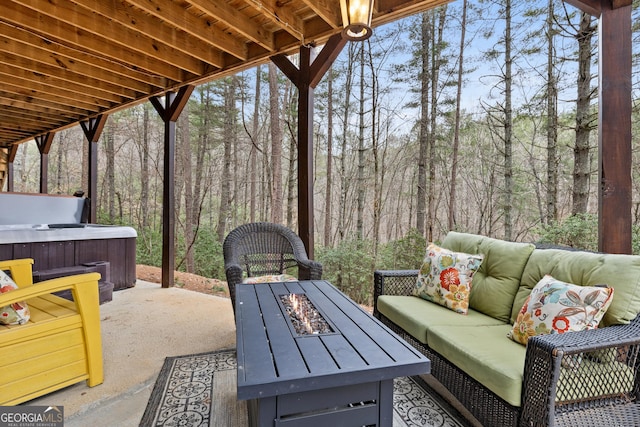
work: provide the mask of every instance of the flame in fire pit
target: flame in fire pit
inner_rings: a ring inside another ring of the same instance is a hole
[[[331,328],[320,312],[315,307],[305,294],[295,294],[293,293],[280,296],[282,302],[296,332],[300,335],[314,335],[333,332]]]

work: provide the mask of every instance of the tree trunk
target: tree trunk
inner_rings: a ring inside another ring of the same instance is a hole
[[[554,37],[556,31],[554,25],[554,0],[548,0],[547,28],[547,108],[547,212],[546,223],[550,224],[556,221],[558,217],[558,167],[559,163],[558,154],[558,134],[557,99],[558,95],[557,80],[554,65],[555,54]]]
[[[209,149],[210,140],[209,135],[210,129],[211,103],[211,85],[207,84],[200,88],[200,103],[201,125],[198,132],[199,136],[195,155],[196,159],[195,164],[195,176],[193,190],[193,208],[191,218],[192,224],[200,224],[200,209],[198,208],[202,203],[208,191],[209,186],[207,183],[211,181],[205,177],[206,163],[206,156]]]
[[[372,86],[371,93],[371,112],[370,116],[372,120],[371,127],[371,140],[373,163],[374,186],[373,193],[373,234],[372,238],[373,242],[373,246],[372,269],[375,269],[378,258],[378,251],[380,244],[380,226],[383,206],[382,199],[382,191],[385,179],[385,170],[383,166],[384,161],[384,157],[381,152],[380,146],[381,133],[378,128],[379,124],[378,109],[379,94],[378,89],[378,76],[374,67],[371,49],[369,49],[369,57],[368,64],[371,70],[371,82]],[[388,139],[388,132],[384,137]]]
[[[255,98],[252,125],[251,146],[249,156],[250,157],[249,162],[250,167],[249,174],[250,195],[249,199],[250,211],[250,222],[256,222],[256,216],[257,184],[257,146],[259,138],[258,134],[259,128],[259,122],[261,77],[261,67],[259,64],[256,68],[255,87]]]
[[[421,43],[422,49],[420,57],[422,58],[422,68],[420,72],[421,91],[420,102],[422,115],[420,120],[419,143],[418,174],[416,212],[416,228],[421,235],[425,236],[427,189],[427,167],[429,123],[428,117],[429,107],[429,65],[430,29],[429,14],[425,11],[422,15],[421,26]]]
[[[143,132],[142,136],[141,171],[141,194],[140,198],[141,214],[142,215],[141,222],[143,228],[147,228],[149,225],[149,181],[150,177],[149,164],[149,159],[150,155],[149,150],[150,141],[149,130],[149,109],[151,108],[149,103],[145,103],[143,106]]]
[[[63,133],[59,133],[58,141],[57,145],[53,145],[56,150],[56,181],[55,185],[56,189],[56,193],[62,193],[62,177],[63,159],[64,157],[63,152],[63,148],[64,140],[63,142],[64,134]]]
[[[593,120],[590,108],[591,101],[593,94],[591,87],[591,76],[592,54],[591,48],[593,35],[595,34],[595,26],[591,25],[591,16],[582,12],[579,31],[577,35],[578,45],[578,71],[576,113],[576,137],[574,151],[573,196],[572,214],[587,213],[589,194],[589,181],[591,173],[590,162],[590,133],[593,128]]]
[[[106,178],[108,206],[108,211],[109,223],[113,224],[115,220],[115,165],[114,128],[113,121],[109,120],[106,125],[107,126],[105,138]]]
[[[332,174],[333,152],[333,71],[331,68],[327,74],[328,93],[327,94],[327,153],[326,176],[325,201],[323,239],[325,247],[331,247],[331,230],[332,224],[331,220],[332,208],[332,186],[333,178]]]
[[[347,150],[348,144],[349,119],[351,91],[353,67],[353,63],[355,55],[355,48],[354,44],[349,44],[347,64],[347,68],[345,72],[344,105],[343,116],[343,131],[340,154],[340,175],[341,179],[340,198],[338,225],[338,233],[341,241],[345,240],[347,229],[347,205],[349,186],[349,180],[347,168],[348,156]]]
[[[357,191],[357,207],[356,230],[356,235],[359,241],[363,239],[363,225],[365,190],[365,179],[364,175],[365,165],[364,128],[364,123],[365,107],[364,103],[365,91],[364,75],[365,43],[360,43],[360,88],[359,111],[358,153]]]
[[[450,196],[448,214],[448,230],[455,230],[456,226],[456,211],[457,189],[457,180],[458,160],[460,140],[461,110],[462,89],[464,72],[464,56],[466,37],[467,0],[463,0],[460,33],[460,39],[456,89],[456,95],[455,118],[451,166],[451,177]]]
[[[275,64],[269,63],[269,90],[271,149],[271,163],[272,185],[271,192],[272,196],[271,205],[271,222],[276,223],[282,223],[283,215],[283,200],[282,177],[282,142],[283,144],[282,130],[280,122],[279,91],[277,69]]]
[[[195,273],[195,264],[193,250],[193,245],[195,241],[194,224],[193,220],[195,217],[193,182],[192,159],[192,153],[190,135],[189,105],[187,102],[179,118],[180,130],[182,137],[180,141],[179,159],[183,186],[183,194],[185,210],[184,233],[185,254],[184,259],[186,272]]]
[[[231,170],[231,164],[234,133],[232,116],[234,111],[235,94],[234,79],[225,79],[224,90],[224,98],[225,108],[224,117],[223,140],[224,151],[223,162],[223,168],[221,176],[220,209],[218,220],[217,231],[218,242],[223,242],[225,235],[227,222],[230,214],[231,186],[232,175]]]
[[[447,8],[444,6],[437,9],[437,16],[435,10],[432,17],[433,23],[431,26],[431,37],[432,42],[431,55],[431,65],[432,69],[430,77],[431,81],[430,86],[431,90],[429,138],[428,139],[428,167],[429,173],[427,203],[427,219],[426,236],[428,241],[434,241],[434,231],[433,231],[436,215],[435,199],[436,187],[436,133],[438,112],[437,111],[438,88],[439,74],[441,63],[441,53],[443,46],[443,32],[445,21]],[[436,23],[436,16],[439,21]]]
[[[505,5],[505,70],[504,81],[505,89],[504,146],[504,200],[503,204],[504,222],[504,236],[505,240],[512,240],[512,207],[513,185],[513,171],[512,136],[513,129],[512,106],[512,65],[513,61],[511,47],[512,42],[511,29],[512,22],[511,15],[511,0],[506,0]]]

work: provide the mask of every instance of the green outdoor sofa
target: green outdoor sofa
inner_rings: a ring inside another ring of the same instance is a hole
[[[640,426],[640,412],[638,371],[640,342],[640,256],[603,254],[557,249],[539,249],[532,244],[509,242],[471,234],[450,232],[440,246],[453,251],[485,255],[482,263],[472,279],[468,314],[464,315],[413,295],[419,270],[375,271],[374,315],[431,359],[431,373],[485,426]],[[597,329],[575,332],[538,335],[530,338],[526,346],[515,342],[507,336],[532,289],[547,273],[559,280],[581,286],[610,285],[614,290],[610,305]]]

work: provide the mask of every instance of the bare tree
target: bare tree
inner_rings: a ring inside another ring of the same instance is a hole
[[[324,246],[329,248],[331,245],[331,231],[332,223],[331,219],[332,211],[332,191],[333,177],[332,173],[333,159],[333,116],[334,112],[333,105],[333,69],[330,69],[327,75],[327,82],[328,86],[327,95],[327,151],[326,174],[325,197],[324,222],[323,238]]]
[[[150,140],[149,130],[150,120],[149,113],[150,105],[146,103],[142,106],[143,112],[143,127],[141,156],[141,194],[140,201],[142,221],[142,227],[145,228],[149,226],[149,180],[150,182],[149,159],[150,155],[149,150]]]
[[[107,201],[109,222],[113,223],[115,219],[115,144],[114,140],[115,136],[114,121],[112,117],[111,120],[107,120],[106,127],[105,138],[103,138],[105,147],[106,167],[106,172],[105,170],[106,177],[105,181],[107,188]]]
[[[221,176],[220,203],[220,210],[218,218],[217,231],[217,238],[221,243],[224,239],[227,221],[230,213],[231,187],[232,174],[231,169],[232,152],[235,131],[233,127],[235,110],[235,79],[231,78],[224,79],[224,110],[223,115],[224,119],[223,130],[223,144],[224,148],[223,163],[223,168]]]
[[[349,125],[350,101],[352,86],[352,82],[353,64],[355,56],[355,48],[354,44],[349,44],[348,51],[347,67],[345,71],[344,101],[343,115],[342,119],[343,130],[340,154],[340,176],[341,180],[338,225],[338,233],[341,241],[345,239],[347,231],[347,207],[349,187],[348,158],[348,141]]]
[[[552,223],[556,221],[558,217],[558,166],[559,162],[558,155],[558,126],[557,107],[558,85],[555,68],[555,46],[554,39],[556,32],[554,25],[555,17],[554,0],[549,0],[546,23],[547,53],[547,91],[546,95],[547,103],[547,214],[546,219],[547,223]]]
[[[182,222],[183,227],[185,251],[184,254],[184,263],[186,271],[190,273],[195,272],[195,263],[193,251],[193,245],[195,241],[194,222],[193,224],[194,212],[194,201],[193,180],[192,161],[193,155],[191,145],[191,130],[189,117],[190,111],[190,106],[188,102],[178,120],[178,124],[181,137],[176,150],[177,160],[182,191],[182,197],[177,201],[184,200],[184,214]],[[181,262],[176,265],[180,266]]]
[[[461,108],[462,90],[464,70],[464,58],[466,39],[467,0],[463,0],[460,33],[460,39],[457,74],[456,91],[455,119],[452,151],[451,170],[450,196],[448,214],[448,230],[454,230],[456,226],[456,213],[457,189],[458,154],[459,154],[460,138]]]
[[[513,232],[512,211],[513,181],[513,127],[512,86],[513,77],[512,70],[513,63],[512,50],[512,17],[511,0],[506,0],[504,8],[505,14],[504,21],[505,21],[504,44],[505,51],[504,56],[505,67],[504,76],[504,169],[504,200],[503,204],[504,224],[504,238],[511,241]]]
[[[593,59],[592,46],[592,41],[596,28],[592,23],[592,17],[585,13],[581,13],[580,25],[576,35],[578,43],[578,71],[576,113],[576,120],[573,181],[573,197],[572,214],[587,213],[589,194],[589,180],[591,175],[590,160],[590,134],[594,127],[594,121],[591,109],[591,101],[594,93],[591,84],[591,68]]]
[[[279,88],[277,72],[277,68],[275,64],[269,62],[269,100],[271,143],[271,167],[272,183],[271,193],[272,197],[271,204],[271,221],[275,223],[282,223],[283,215],[283,200],[282,177],[282,146],[283,138],[280,117]]]
[[[428,167],[429,175],[427,195],[427,215],[426,238],[430,241],[434,241],[434,226],[436,219],[436,207],[435,203],[436,187],[436,134],[438,111],[438,98],[440,69],[443,63],[441,55],[443,48],[443,33],[447,10],[447,5],[434,9],[432,16],[431,33],[430,37],[432,46],[429,50],[431,55],[431,72],[429,73],[430,83],[430,103],[428,143]]]
[[[431,81],[429,77],[429,50],[431,43],[431,25],[428,12],[424,12],[421,16],[421,46],[420,57],[422,61],[422,65],[419,76],[420,82],[420,99],[421,113],[419,137],[418,178],[417,192],[416,215],[416,228],[421,235],[425,235],[426,218],[427,210],[427,170],[428,154],[429,134],[429,122],[428,118],[429,106],[429,86]]]
[[[261,68],[258,64],[256,68],[255,87],[255,93],[254,108],[252,126],[251,145],[249,154],[250,158],[249,165],[250,193],[250,221],[255,223],[256,217],[257,180],[257,146],[259,125],[259,121],[261,81]]]
[[[365,178],[364,174],[365,168],[365,155],[364,132],[365,126],[364,122],[365,110],[365,77],[364,73],[365,67],[365,43],[360,43],[359,61],[360,63],[360,85],[359,108],[358,155],[357,163],[358,167],[357,176],[357,206],[356,229],[356,235],[358,239],[362,240],[363,236],[364,219],[363,218],[364,213],[365,197],[366,192],[365,187]]]

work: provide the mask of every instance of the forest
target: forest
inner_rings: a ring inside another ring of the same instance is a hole
[[[458,0],[447,5],[374,29],[374,35],[365,42],[348,43],[315,92],[314,158],[315,256],[324,265],[325,276],[359,302],[369,301],[374,268],[418,268],[428,240],[437,242],[451,229],[519,241],[544,241],[597,250],[598,104],[598,21],[561,1]],[[176,171],[176,268],[224,280],[221,244],[226,234],[239,224],[261,220],[282,223],[297,231],[297,94],[295,86],[270,63],[196,87],[177,124]],[[99,223],[132,225],[138,232],[138,263],[161,265],[163,123],[149,102],[110,115],[99,143]],[[56,133],[49,157],[49,193],[72,194],[84,186],[88,159],[87,142],[79,126]],[[640,253],[640,177],[638,115],[638,1],[633,1],[633,192],[634,253]],[[38,192],[39,154],[34,142],[20,145],[14,164],[16,192]]]

